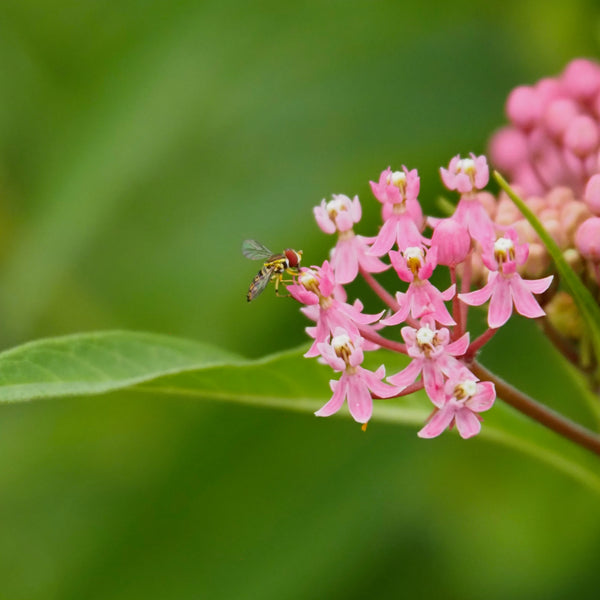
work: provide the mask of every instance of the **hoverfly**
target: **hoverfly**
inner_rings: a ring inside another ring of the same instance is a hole
[[[282,254],[274,254],[267,248],[256,240],[245,240],[242,245],[242,252],[245,257],[254,260],[263,260],[264,264],[251,283],[247,295],[247,301],[250,302],[260,294],[266,287],[271,280],[275,281],[275,291],[278,295],[278,288],[283,279],[284,272],[293,276],[297,274],[302,255],[302,251],[296,251],[292,249],[286,249]]]

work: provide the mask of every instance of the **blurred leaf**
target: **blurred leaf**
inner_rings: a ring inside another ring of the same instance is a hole
[[[133,332],[106,332],[75,335],[32,342],[0,354],[0,401],[6,402],[77,395],[93,395],[126,388],[159,394],[180,395],[306,412],[319,408],[327,398],[331,370],[315,361],[305,360],[299,350],[292,350],[254,361],[249,361],[207,345],[165,336]],[[525,418],[505,405],[498,403],[483,430],[482,437],[497,441],[538,458],[575,478],[600,493],[600,480],[588,455],[578,448]],[[401,424],[420,425],[427,417],[430,407],[422,392],[401,399],[377,402],[376,419]],[[393,370],[401,367],[405,357],[385,353],[386,365]],[[369,354],[367,366],[379,364],[384,351]]]

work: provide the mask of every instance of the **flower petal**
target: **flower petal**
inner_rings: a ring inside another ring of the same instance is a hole
[[[545,311],[541,307],[528,287],[524,283],[519,274],[515,274],[509,281],[511,294],[514,301],[515,308],[519,314],[529,318],[536,318],[545,315]]]
[[[387,378],[387,381],[400,388],[401,390],[413,383],[421,371],[423,366],[423,359],[415,359],[406,367],[401,371]]]
[[[349,410],[354,420],[360,423],[366,423],[370,418],[372,414],[373,402],[371,395],[366,383],[360,376],[355,375],[353,376],[348,376],[348,386],[347,397]]]
[[[510,287],[507,280],[502,277],[498,277],[491,297],[488,315],[488,324],[490,328],[497,328],[505,324],[512,314],[512,300],[510,291]]]
[[[455,413],[453,405],[446,405],[445,407],[437,411],[426,425],[419,431],[417,435],[422,438],[431,438],[439,436],[453,421]]]
[[[479,433],[481,429],[481,425],[480,421],[476,415],[466,407],[460,407],[455,414],[456,425],[459,433],[463,439],[467,439]]]
[[[315,416],[324,417],[330,416],[338,411],[343,404],[346,395],[347,385],[347,375],[344,373],[335,387],[333,395],[330,401],[325,404],[322,408],[315,412]],[[331,383],[331,384],[333,388],[333,383]]]

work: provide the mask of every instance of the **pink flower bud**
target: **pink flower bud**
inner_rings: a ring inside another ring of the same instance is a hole
[[[564,186],[557,186],[550,190],[546,197],[548,206],[560,209],[569,203],[575,200],[575,198],[572,189]]]
[[[534,88],[527,86],[520,86],[512,90],[507,100],[506,111],[508,118],[517,126],[524,129],[529,129],[533,127],[539,119],[541,111],[541,104],[539,95]]]
[[[468,231],[464,226],[454,219],[445,219],[440,221],[433,232],[432,241],[432,247],[437,247],[437,262],[442,265],[449,266],[455,266],[464,261],[470,249],[471,240]]]
[[[585,258],[593,262],[600,262],[600,217],[591,217],[583,223],[578,229],[575,236],[575,244],[581,255]]]
[[[600,215],[600,174],[596,174],[590,178],[585,188],[584,197],[585,202],[593,214]]]
[[[539,242],[534,242],[529,245],[529,254],[527,260],[521,269],[522,274],[529,278],[538,278],[543,276],[547,271],[550,264],[550,259],[544,246]]]
[[[576,155],[580,157],[587,155],[594,151],[598,146],[599,138],[597,125],[593,119],[586,115],[580,115],[572,119],[565,131],[563,138],[564,145]]]
[[[567,238],[567,246],[573,246],[575,233],[579,226],[591,216],[590,212],[585,203],[574,199],[567,202],[561,207],[559,220]]]
[[[593,62],[585,59],[575,59],[568,64],[561,77],[561,81],[564,89],[568,94],[577,99],[586,100],[592,97],[600,88],[600,67]]]
[[[499,201],[495,220],[497,224],[504,226],[510,226],[516,221],[521,218],[521,213],[514,203],[503,193],[501,196]]]
[[[500,171],[507,171],[511,172],[528,159],[528,148],[526,135],[521,131],[512,127],[506,127],[496,132],[491,139],[489,151],[493,162]]]
[[[545,127],[550,134],[557,138],[561,137],[573,119],[578,115],[580,111],[577,103],[570,99],[564,98],[553,100],[546,109],[543,119]]]

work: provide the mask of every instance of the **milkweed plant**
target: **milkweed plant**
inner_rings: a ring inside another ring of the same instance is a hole
[[[353,419],[365,428],[381,400],[404,396],[423,388],[431,404],[431,414],[417,434],[422,438],[434,438],[455,427],[463,439],[479,434],[484,414],[500,399],[580,445],[600,454],[600,439],[594,434],[541,404],[491,373],[478,360],[478,353],[515,313],[539,322],[547,336],[567,360],[585,374],[592,389],[599,389],[597,342],[600,257],[600,66],[584,58],[572,61],[559,77],[542,79],[534,85],[517,87],[509,95],[506,109],[510,124],[492,136],[488,158],[482,155],[455,156],[439,171],[443,185],[457,202],[444,218],[425,215],[419,202],[420,180],[417,169],[405,166],[385,168],[370,185],[374,199],[381,204],[382,226],[370,237],[354,232],[362,217],[359,198],[337,193],[314,208],[314,216],[321,231],[336,238],[328,259],[316,266],[298,267],[287,289],[313,324],[305,329],[313,342],[305,356],[327,364],[336,375],[330,380],[331,397],[315,414],[327,418],[346,405]],[[373,372],[363,366],[365,353],[379,349],[408,356],[408,365],[398,372],[388,373],[384,363]],[[349,301],[346,286],[361,276],[379,298],[385,310],[369,313],[360,298]],[[469,312],[474,306],[485,309],[487,329],[475,338],[469,330]],[[497,195],[486,190],[490,179],[490,162],[511,184],[495,173],[502,190]],[[395,273],[390,290],[383,286],[376,276],[389,269]],[[431,278],[441,270],[447,271],[448,288],[442,290]]]

